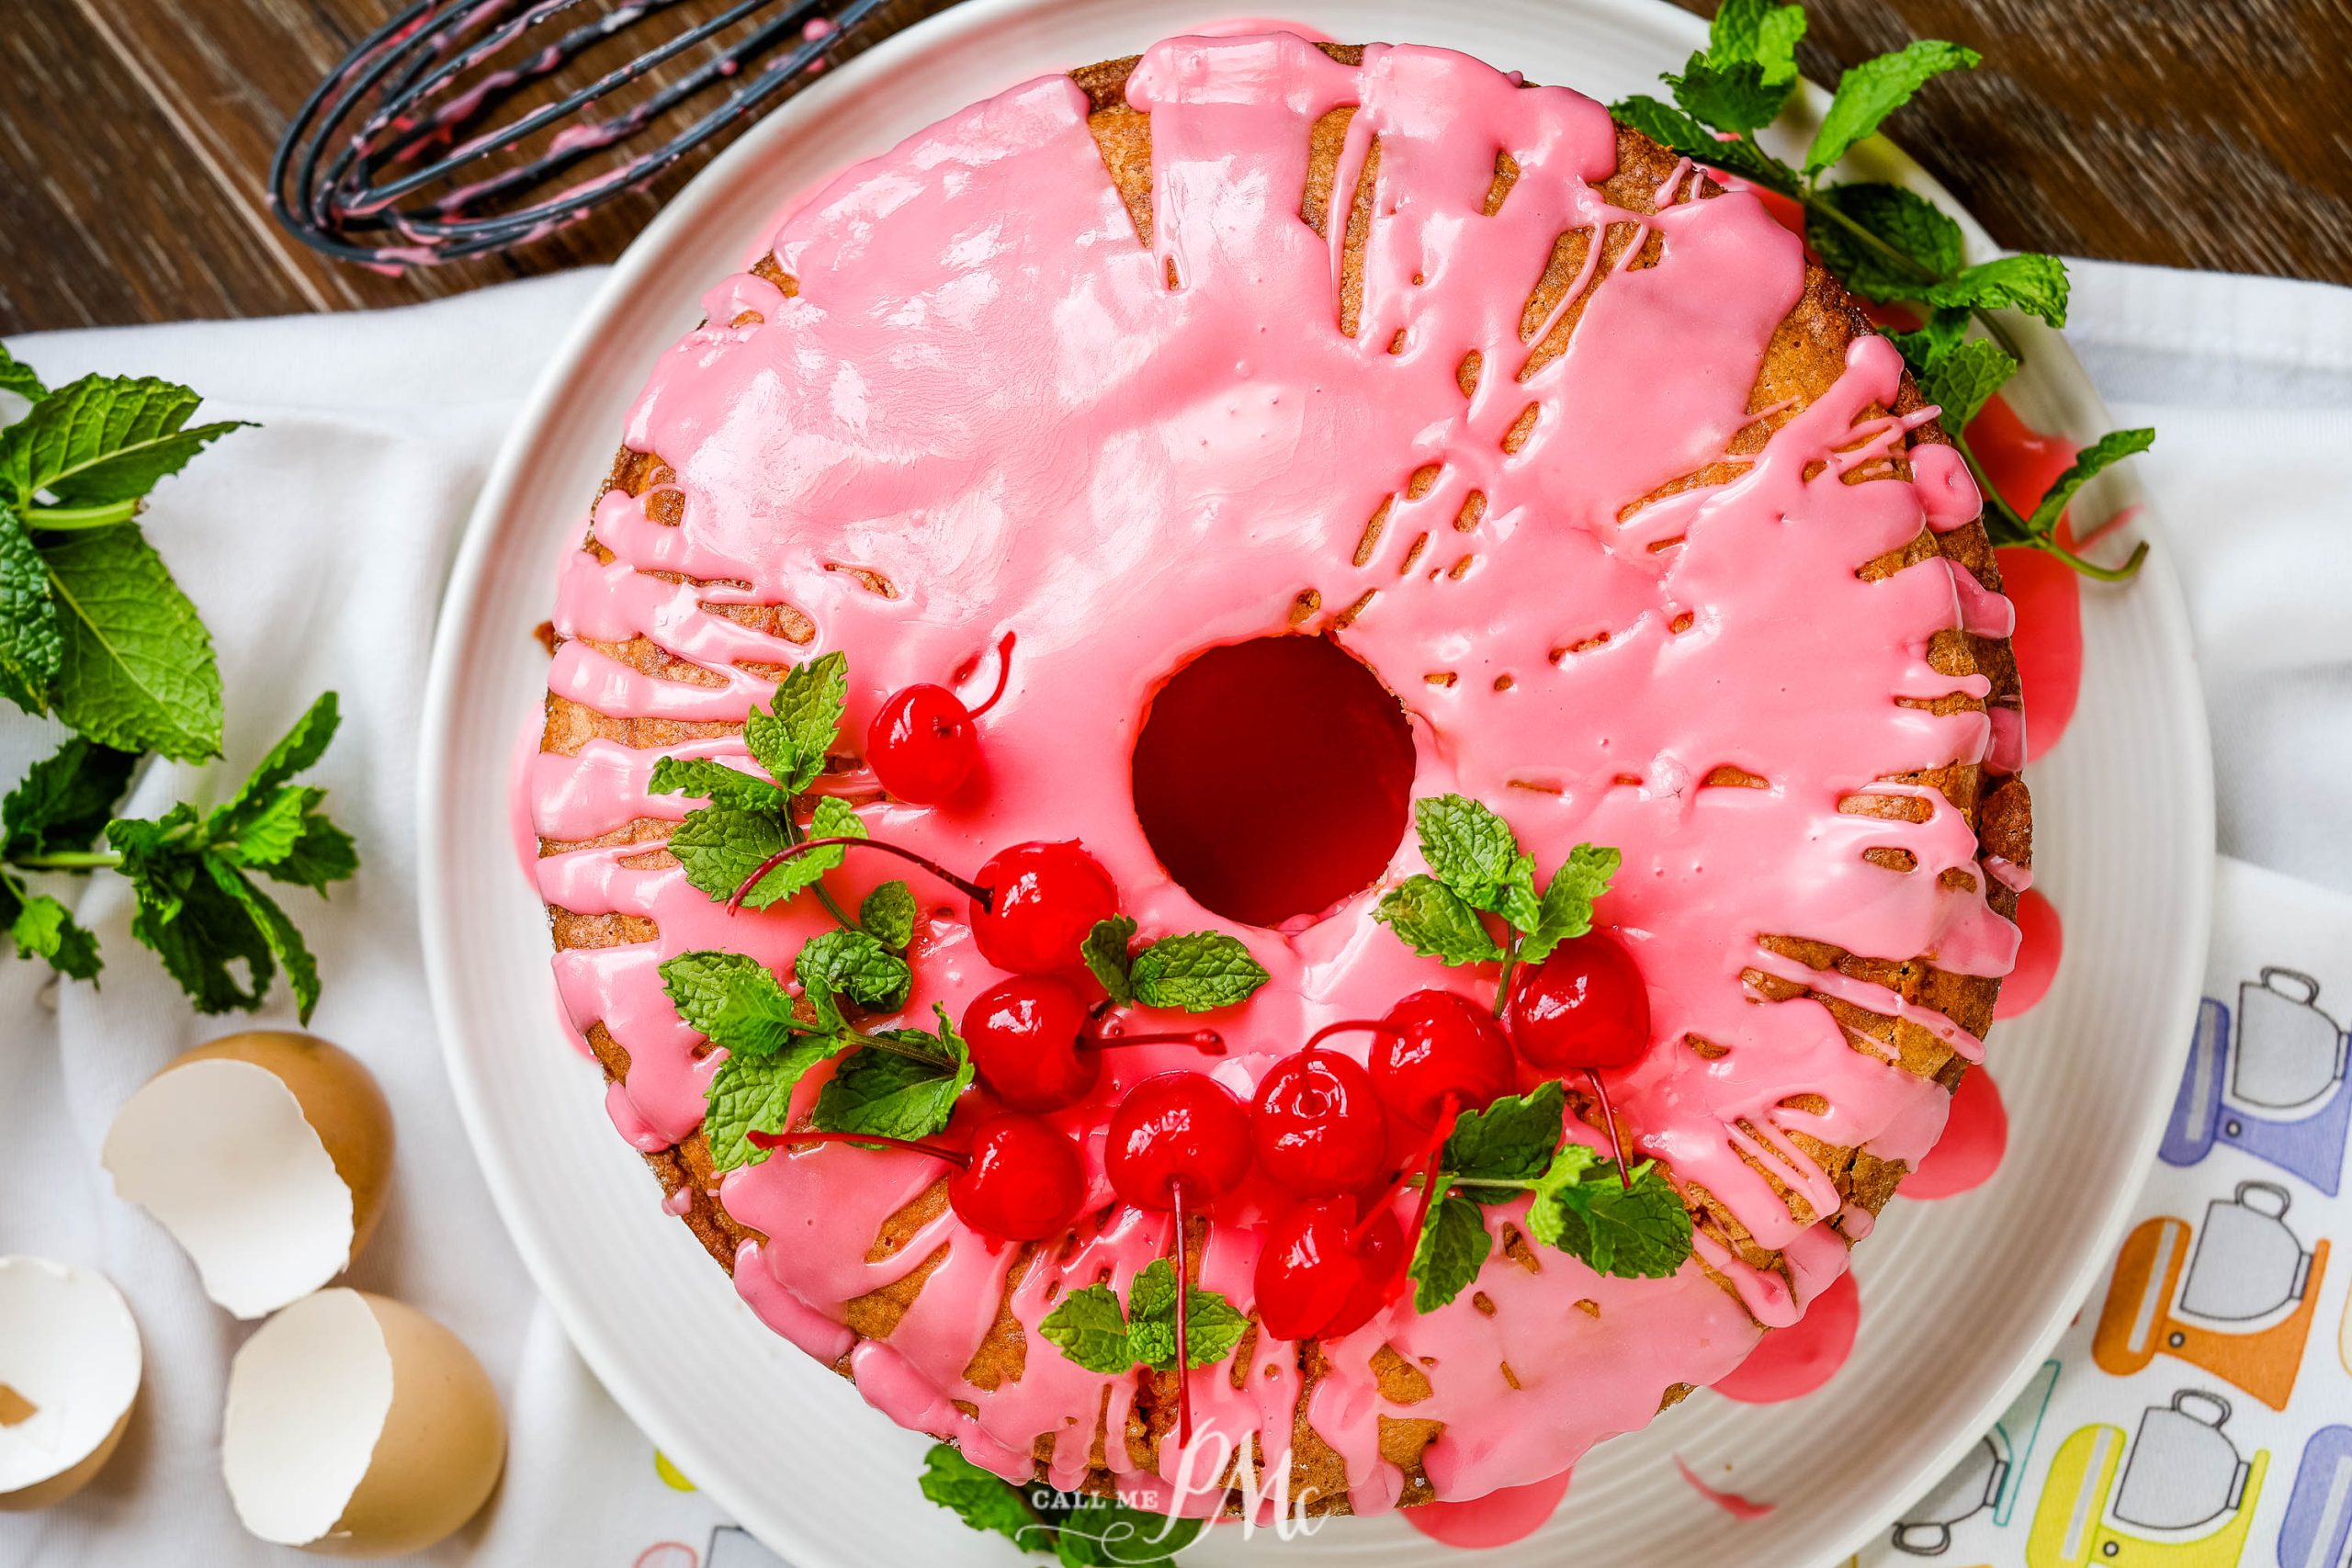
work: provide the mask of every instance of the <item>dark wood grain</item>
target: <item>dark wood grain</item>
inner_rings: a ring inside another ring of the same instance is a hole
[[[1981,50],[1984,68],[1931,84],[1897,126],[1902,141],[2010,247],[2352,282],[2352,91],[2346,87],[2352,0],[1815,0],[1804,64],[1815,78],[1914,37],[1946,37]],[[324,259],[280,231],[267,214],[263,183],[279,132],[318,78],[390,10],[387,0],[0,0],[0,332],[206,316],[247,315],[400,304],[616,254],[701,159],[551,237],[510,255],[386,276]],[[903,21],[942,8],[948,0],[896,0],[889,15]],[[1714,0],[1679,0],[1703,15]]]

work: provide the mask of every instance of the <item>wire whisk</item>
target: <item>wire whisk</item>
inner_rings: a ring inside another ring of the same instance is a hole
[[[448,262],[532,243],[647,182],[696,149],[797,90],[828,64],[886,0],[730,0],[699,20],[681,12],[668,35],[569,92],[555,76],[617,39],[659,31],[657,24],[686,0],[417,0],[365,39],[308,98],[283,136],[270,168],[270,206],[279,222],[325,254],[385,270]],[[632,152],[624,145],[676,110],[678,128],[660,127],[667,140]],[[647,87],[624,107],[611,100],[642,79]]]

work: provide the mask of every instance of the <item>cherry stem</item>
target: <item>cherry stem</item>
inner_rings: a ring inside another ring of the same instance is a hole
[[[998,646],[1000,664],[996,684],[989,697],[977,707],[968,710],[968,717],[977,718],[993,707],[1005,692],[1009,679],[1009,661],[1015,639],[1013,631],[1007,630]]]
[[[1587,1076],[1609,1130],[1621,1182],[1625,1190],[1631,1190],[1632,1181],[1622,1135],[1604,1086],[1596,1068],[1587,1068]]]
[[[1422,1173],[1423,1188],[1408,1235],[1406,1256],[1408,1259],[1414,1256],[1436,1195],[1445,1144],[1451,1134],[1459,1109],[1459,1094],[1450,1091],[1442,1100],[1427,1163]]]
[[[755,1146],[769,1149],[800,1144],[851,1144],[864,1145],[881,1145],[928,1156],[967,1168],[971,1161],[967,1153],[925,1143],[876,1134],[812,1130],[769,1134],[754,1130],[746,1134],[746,1139]]]
[[[1184,1195],[1184,1182],[1180,1179],[1170,1183],[1175,1231],[1175,1303],[1176,1373],[1179,1393],[1179,1450],[1189,1447],[1192,1433],[1189,1381],[1188,1300],[1190,1290],[1186,1273],[1188,1233]]]
[[[1324,1026],[1308,1038],[1303,1049],[1313,1049],[1326,1038],[1338,1033],[1358,1031],[1368,1032],[1394,1038],[1402,1038],[1402,1032],[1381,1021],[1357,1020],[1339,1021]]]
[[[808,852],[831,846],[860,847],[881,851],[914,863],[970,897],[984,910],[991,909],[991,890],[955,874],[926,857],[899,846],[857,836],[845,835],[813,838],[791,844],[766,858],[740,886],[725,905],[727,914],[735,915],[747,897],[765,876],[785,863]]]
[[[1188,1044],[1210,1055],[1226,1055],[1226,1045],[1219,1032],[1208,1029],[1195,1031],[1134,1035],[1108,1035],[1094,1033],[1081,1036],[1080,1043],[1082,1046],[1098,1049],[1153,1044]]]

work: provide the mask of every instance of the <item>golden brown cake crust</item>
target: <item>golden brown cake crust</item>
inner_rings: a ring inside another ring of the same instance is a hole
[[[1844,370],[1849,344],[1875,329],[1855,299],[1829,274],[1808,261],[1802,294],[1771,339],[1748,404],[1758,414],[1731,443],[1734,456],[1760,450],[1772,431],[1827,390]],[[1900,962],[1866,958],[1790,934],[1764,938],[1767,949],[1815,968],[1882,986],[1983,1038],[1991,1022],[1999,980],[1940,972],[1925,957]],[[1151,227],[1149,117],[1126,106],[1124,88],[1136,56],[1071,72],[1091,103],[1090,123],[1108,173],[1145,242]],[[1967,1063],[1928,1030],[1750,969],[1743,977],[1757,995],[1773,1000],[1812,996],[1843,1025],[1853,1046],[1953,1089]],[[1976,829],[1982,854],[2031,865],[2031,802],[2022,781],[1957,762],[1898,779],[1937,790]],[[731,1271],[739,1247],[758,1237],[719,1207],[707,1145],[698,1130],[676,1147],[644,1156],[711,1257]],[[541,750],[569,755],[595,737],[642,749],[741,730],[738,725],[610,717],[550,693]],[[1939,698],[1939,705],[2017,706],[2019,684],[2008,641],[1954,631],[1938,634],[1928,658],[1939,674],[1988,677],[1986,699]],[[1798,1134],[1789,1134],[1829,1175],[1846,1203],[1874,1215],[1895,1192],[1906,1168]],[[1990,591],[2001,587],[1993,548],[1980,522],[1941,534],[1924,530],[1911,545],[1861,569],[1865,577],[1882,576],[1940,553]],[[1600,188],[1619,209],[1648,214],[1679,160],[1634,130],[1618,128],[1618,171]],[[1314,1512],[1347,1512],[1346,1477],[1339,1458],[1306,1423],[1306,1395],[1298,1401],[1295,1483]],[[1302,217],[1327,234],[1339,155],[1351,109],[1340,107],[1316,124]],[[650,920],[630,916],[588,916],[549,908],[558,949],[649,942],[658,934]],[[1349,208],[1340,322],[1352,333],[1379,152],[1375,141]],[[861,1337],[886,1337],[928,1279],[935,1256],[889,1287],[848,1303],[848,1326]],[[1584,270],[1586,234],[1564,233],[1527,303],[1522,336],[1532,336]],[[1405,1506],[1430,1496],[1419,1456],[1442,1428],[1437,1422],[1383,1417],[1381,1454],[1406,1472]],[[1173,1421],[1173,1378],[1148,1373],[1125,1436],[1129,1450],[1146,1464]],[[1699,1225],[1757,1268],[1781,1267],[1713,1195],[1692,1184],[1683,1192]],[[967,1373],[981,1387],[1019,1374],[1025,1345],[1007,1304]],[[647,818],[592,841],[540,840],[542,855],[594,845],[642,844],[646,852],[631,867],[675,864],[661,846],[673,825]],[[883,1259],[902,1248],[945,1202],[944,1179],[888,1221],[868,1257]],[[640,637],[598,649],[644,672],[704,684],[716,679]],[[799,644],[812,640],[815,627],[790,607],[706,604],[703,607]],[[639,496],[674,478],[657,456],[621,448],[605,486]],[[1390,1351],[1374,1361],[1385,1398],[1401,1407],[1430,1396],[1426,1374]],[[608,1080],[626,1078],[628,1055],[598,1022],[585,1035]],[[1863,791],[1840,805],[1847,812],[1898,817],[1918,809],[1914,799]],[[1563,350],[1583,306],[1572,302],[1531,360],[1531,369]],[[1751,1159],[1799,1221],[1824,1219],[1763,1166]],[[1657,494],[1736,477],[1737,466],[1719,463],[1662,488]],[[1618,223],[1604,235],[1603,277],[1637,229]],[[1295,619],[1337,630],[1347,613],[1307,604]],[[1504,1258],[1532,1269],[1541,1267],[1521,1238],[1507,1230]],[[751,269],[790,294],[797,288],[770,254]],[[1863,483],[1901,470],[1899,458],[1861,466],[1847,480]],[[1299,1348],[1307,1392],[1320,1374],[1320,1348],[1310,1340]],[[1996,912],[2013,918],[2017,895],[1995,879],[1986,895]],[[1089,1489],[1111,1493],[1099,1428]],[[1490,204],[1501,202],[1518,169],[1502,155]],[[1923,401],[1906,373],[1894,411],[1912,413]],[[1948,442],[1940,424],[1931,420],[1911,431],[1912,444]],[[1705,784],[1732,788],[1755,781],[1721,768]],[[1322,44],[1341,63],[1359,63],[1361,47]],[[1571,1104],[1598,1125],[1597,1110],[1572,1090]],[[1461,368],[1466,389],[1480,371],[1475,353]],[[1679,1384],[1663,1392],[1661,1409],[1690,1392]],[[1683,1047],[1714,1055],[1720,1049],[1693,1037]],[[1244,1342],[1233,1375],[1254,1363]],[[1026,1260],[1007,1280],[1007,1302]],[[610,559],[591,536],[582,547]]]

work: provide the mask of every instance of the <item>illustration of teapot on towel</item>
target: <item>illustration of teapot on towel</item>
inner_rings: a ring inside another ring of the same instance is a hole
[[[2330,1197],[2339,1190],[2347,1134],[2352,1133],[2352,1078],[2347,1078],[2347,1038],[2345,1030],[2317,1006],[2320,982],[2303,972],[2273,965],[2240,987],[2235,1017],[2222,1002],[2208,998],[2201,1002],[2190,1054],[2159,1154],[2164,1162],[2180,1168],[2202,1161],[2217,1143],[2232,1145],[2299,1178]]]

